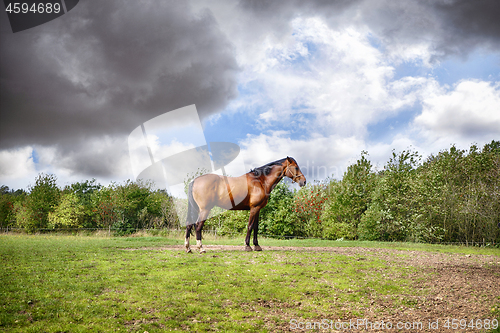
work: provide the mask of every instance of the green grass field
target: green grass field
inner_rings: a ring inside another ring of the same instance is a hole
[[[311,320],[326,318],[334,320],[365,316],[372,303],[390,299],[395,312],[415,306],[413,299],[423,296],[428,292],[425,288],[415,288],[415,281],[428,279],[430,273],[421,272],[416,267],[392,264],[390,260],[373,256],[345,255],[324,251],[270,251],[256,252],[230,251],[209,251],[205,254],[185,254],[182,249],[162,248],[167,245],[181,245],[183,241],[181,237],[105,237],[33,235],[0,235],[0,310],[0,330],[11,332],[159,332],[170,331],[273,332],[288,329],[291,319]],[[415,244],[360,242],[338,242],[315,240],[284,240],[262,239],[261,246],[348,247],[385,248],[436,253],[457,253],[500,256],[500,250],[488,248],[472,248]],[[240,237],[235,239],[223,238],[205,240],[204,244],[242,245]]]

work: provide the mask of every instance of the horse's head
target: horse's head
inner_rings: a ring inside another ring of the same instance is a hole
[[[288,157],[287,158],[287,163],[285,168],[284,175],[292,179],[292,182],[297,182],[301,188],[303,186],[306,184],[306,179],[304,175],[302,173],[297,163],[294,158]]]

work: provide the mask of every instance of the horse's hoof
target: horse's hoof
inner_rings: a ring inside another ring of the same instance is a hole
[[[186,253],[192,253],[192,250],[190,249],[186,249]]]
[[[206,250],[202,248],[203,249],[200,249],[199,253],[201,254],[206,253]]]
[[[249,246],[248,245],[245,247],[245,251],[250,252],[254,250]]]
[[[254,247],[254,251],[262,251],[262,249],[259,245],[255,245]]]

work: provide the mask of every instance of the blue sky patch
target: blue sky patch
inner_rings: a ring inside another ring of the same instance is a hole
[[[371,142],[384,143],[391,143],[393,139],[396,135],[407,131],[410,125],[413,120],[421,111],[422,107],[419,103],[409,108],[406,108],[398,112],[396,115],[388,117],[376,123],[369,124],[367,127],[368,136],[367,140]]]
[[[439,82],[443,84],[453,85],[462,80],[473,79],[488,81],[500,81],[500,55],[493,53],[485,53],[482,51],[475,51],[465,58],[460,58],[456,56],[448,58],[433,70],[433,74],[437,77]]]

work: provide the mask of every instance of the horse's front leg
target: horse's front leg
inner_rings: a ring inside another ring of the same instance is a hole
[[[262,249],[258,244],[258,234],[259,216],[259,212],[261,211],[257,211],[255,218],[255,220],[253,226],[253,238],[254,250],[257,251],[262,251]]]
[[[200,253],[204,253],[207,251],[203,248],[202,243],[202,230],[204,223],[207,218],[209,214],[210,210],[200,210],[198,221],[196,224],[196,235],[197,249],[198,247]]]
[[[249,224],[248,222],[247,233],[245,240],[245,251],[253,251],[253,250],[250,246],[250,238],[252,230],[254,231],[254,245],[256,245],[255,250],[259,251],[263,250],[256,244],[257,240],[257,232],[255,228],[257,227],[254,227],[258,224],[259,214],[260,209],[256,208],[252,208],[250,211]]]

